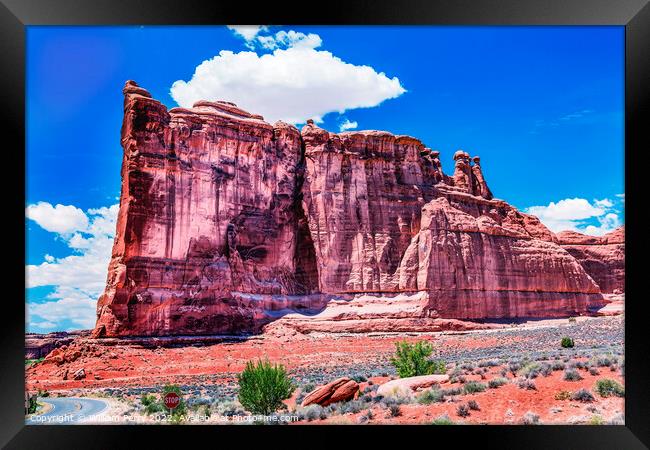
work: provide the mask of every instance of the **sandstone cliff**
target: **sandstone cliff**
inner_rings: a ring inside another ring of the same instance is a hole
[[[566,231],[557,234],[558,241],[562,247],[578,260],[585,270],[596,282],[603,293],[623,293],[625,289],[625,236],[624,227],[621,227],[601,237],[588,236],[576,232]]]
[[[376,131],[329,133],[309,121],[302,131],[280,121],[272,125],[228,102],[197,102],[191,109],[167,108],[130,80],[124,87],[124,100],[122,187],[116,237],[105,291],[98,301],[98,319],[94,336],[237,333],[258,331],[262,325],[293,312],[330,316],[330,321],[361,320],[356,329],[396,329],[390,318],[426,328],[426,319],[472,319],[579,315],[603,304],[600,289],[578,261],[557,243],[557,238],[534,217],[519,212],[503,201],[494,199],[482,173],[479,158],[462,151],[456,152],[453,176],[444,175],[438,152],[430,150],[415,138]]]

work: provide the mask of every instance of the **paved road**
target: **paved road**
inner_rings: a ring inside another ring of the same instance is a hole
[[[50,410],[43,414],[31,417],[28,421],[29,424],[43,424],[47,425],[62,424],[72,424],[79,423],[86,419],[103,412],[108,406],[107,402],[97,399],[73,397],[51,398],[38,398],[39,403],[46,403],[52,406]]]

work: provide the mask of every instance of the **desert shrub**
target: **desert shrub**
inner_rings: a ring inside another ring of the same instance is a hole
[[[161,402],[158,401],[154,395],[150,394],[145,394],[141,397],[140,402],[144,407],[144,414],[148,415],[163,411],[164,407]]]
[[[577,370],[573,369],[566,369],[564,372],[563,379],[566,381],[578,381],[583,379],[583,377],[579,374]]]
[[[469,372],[473,371],[475,367],[473,363],[464,363],[460,366],[461,368],[461,369],[467,372]]]
[[[396,354],[391,358],[391,362],[395,367],[400,378],[441,373],[445,373],[446,369],[444,361],[440,360],[432,360],[426,359],[433,353],[433,347],[428,341],[419,341],[415,344],[411,344],[405,341],[395,343],[396,347]]]
[[[462,389],[458,387],[454,387],[456,388],[452,388],[442,389],[440,390],[444,397],[445,396],[451,396],[460,395],[462,391]]]
[[[519,370],[521,369],[522,365],[520,362],[516,361],[512,361],[508,363],[508,370],[513,374],[511,375],[516,375]]]
[[[539,423],[539,415],[536,414],[530,411],[527,411],[522,418],[521,423],[525,425],[535,425]]]
[[[459,383],[464,384],[466,381],[467,380],[465,376],[464,375],[460,375],[462,376],[456,377],[456,378],[452,380],[450,378],[450,382],[453,383]]]
[[[246,364],[244,371],[238,375],[239,389],[238,399],[244,408],[254,414],[259,414],[268,415],[276,411],[283,405],[282,401],[290,397],[295,388],[291,380],[287,375],[285,368],[281,365],[271,365],[268,360],[264,361],[259,360],[256,365],[250,361]]]
[[[469,400],[467,404],[470,410],[480,411],[480,407],[478,403],[474,400]]]
[[[608,397],[612,396],[625,397],[625,390],[623,386],[614,380],[604,378],[596,381],[595,387],[595,391],[602,397]]]
[[[353,400],[346,402],[340,403],[339,410],[341,414],[352,413],[357,413],[367,407],[368,403],[359,399]],[[395,404],[400,404],[396,402]]]
[[[156,398],[154,395],[150,394],[144,394],[143,396],[142,394],[140,401],[142,405],[146,407],[147,406],[151,404],[156,402]]]
[[[28,414],[32,414],[36,413],[37,409],[38,409],[37,396],[33,395],[32,394],[29,398],[28,409]]]
[[[211,410],[210,405],[204,405],[203,408],[203,415],[209,418],[211,415]]]
[[[529,362],[519,370],[518,373],[521,376],[532,379],[536,378],[540,372],[541,368],[540,364],[536,362]]]
[[[580,389],[572,394],[571,399],[574,400],[582,402],[590,402],[594,401],[594,397],[591,393],[591,392],[586,389]]]
[[[459,404],[456,410],[457,415],[461,417],[466,417],[470,415],[469,408],[466,404]]]
[[[431,422],[432,425],[454,425],[454,422],[450,419],[448,415],[445,414],[440,416]]]
[[[574,346],[574,342],[572,338],[568,337],[563,337],[561,340],[561,347],[566,348],[573,348]]]
[[[523,378],[518,380],[517,384],[520,389],[533,390],[537,390],[535,383],[531,380],[527,378]]]
[[[444,395],[440,389],[436,388],[432,388],[423,392],[418,398],[418,403],[425,404],[429,404],[439,402],[444,402]]]
[[[303,408],[299,408],[296,412],[299,420],[304,420],[311,421],[319,419],[323,420],[327,418],[327,411],[321,406],[316,404],[312,404]]]
[[[600,373],[596,367],[592,367],[589,369],[589,373],[593,376],[599,375],[599,373]]]
[[[495,367],[500,365],[500,361],[498,360],[492,359],[494,360],[485,360],[481,361],[478,363],[478,367],[483,367],[481,368],[488,367]]]
[[[562,361],[554,361],[551,366],[551,369],[554,371],[564,370],[566,366],[565,365]]]
[[[612,418],[608,423],[610,425],[624,425],[624,418],[623,414],[618,414]]]
[[[242,406],[238,401],[227,400],[222,402],[217,403],[216,407],[218,412],[222,415],[227,417],[240,416],[245,414],[245,411]]]
[[[402,415],[400,414],[402,414],[400,405],[391,405],[389,408],[390,416],[393,417],[397,417]]]
[[[569,391],[563,390],[558,392],[554,395],[555,400],[569,400],[571,397],[571,392]]]
[[[575,317],[571,317],[567,320],[571,323],[576,323],[576,319]]]
[[[604,423],[603,417],[597,414],[594,414],[590,419],[588,423],[590,425],[603,425]]]
[[[508,383],[507,379],[502,377],[498,377],[488,381],[488,387],[492,389],[494,389],[504,385]]]
[[[44,397],[49,397],[50,394],[49,393],[47,390],[43,390],[39,389],[38,388],[37,397],[41,398]]]
[[[358,374],[353,376],[350,378],[358,383],[365,382],[367,381],[367,379],[364,375]]]
[[[474,381],[471,381],[463,385],[463,393],[465,394],[469,394],[486,391],[487,386],[483,383],[482,383]]]
[[[547,363],[542,363],[540,366],[540,373],[545,377],[547,377],[551,375],[553,370],[552,369],[551,364]]]
[[[592,357],[591,363],[596,366],[599,367],[609,367],[616,364],[617,363],[617,359],[615,356],[611,355],[599,355],[593,358]]]

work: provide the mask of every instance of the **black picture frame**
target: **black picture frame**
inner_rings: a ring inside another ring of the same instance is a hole
[[[201,437],[212,447],[226,445],[226,439],[236,439],[243,445],[254,437],[264,439],[278,438],[285,445],[340,444],[354,438],[366,443],[391,437],[406,445],[415,445],[416,440],[427,445],[461,445],[469,443],[480,448],[601,449],[634,449],[650,447],[650,373],[645,328],[647,304],[639,281],[647,245],[642,232],[641,210],[643,198],[639,188],[644,184],[642,152],[650,148],[647,131],[648,123],[650,68],[650,7],[647,0],[447,0],[394,2],[388,1],[272,2],[255,4],[242,2],[150,0],[0,0],[0,52],[3,62],[0,78],[3,91],[4,159],[6,169],[2,178],[5,205],[13,214],[4,218],[5,242],[13,245],[12,257],[5,261],[4,282],[12,288],[4,300],[5,319],[1,328],[3,359],[0,375],[2,392],[0,445],[13,449],[44,448],[134,448],[139,440],[145,438],[149,448],[172,445],[171,441],[180,439],[189,444]],[[626,215],[626,237],[633,244],[626,246],[626,318],[625,323],[626,393],[624,426],[462,426],[440,427],[407,426],[398,428],[381,426],[275,427],[75,426],[24,426],[24,308],[19,299],[24,291],[19,280],[24,276],[25,136],[25,25],[212,25],[225,23],[302,24],[339,24],[362,25],[378,24],[465,25],[625,25],[626,58],[625,153],[626,166],[625,185],[627,209],[636,212]]]

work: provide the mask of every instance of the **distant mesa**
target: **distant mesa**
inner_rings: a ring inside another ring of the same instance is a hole
[[[478,157],[460,149],[454,156],[453,176],[443,173],[439,151],[428,148],[417,138],[376,131],[327,132],[308,119],[302,130],[280,121],[273,125],[227,101],[197,101],[192,108],[168,109],[132,80],[124,86],[122,185],[116,235],[105,290],[98,302],[94,337],[233,334],[260,332],[265,325],[280,320],[291,322],[299,330],[364,331],[435,330],[459,326],[459,320],[559,317],[587,314],[606,304],[602,292],[621,288],[623,247],[599,251],[610,243],[591,245],[566,235],[556,236],[537,219],[492,196]],[[602,260],[620,270],[612,278],[593,268]]]

